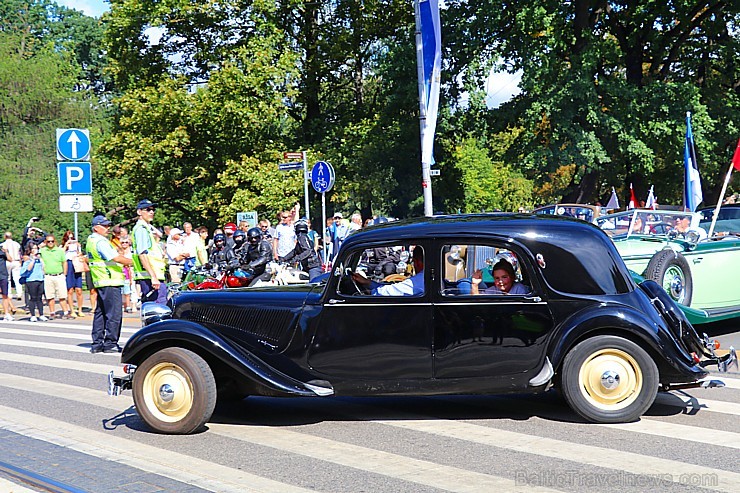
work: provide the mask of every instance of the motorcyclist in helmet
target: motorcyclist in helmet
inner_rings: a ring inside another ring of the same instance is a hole
[[[212,266],[217,267],[221,266],[227,262],[227,252],[228,250],[225,243],[226,239],[224,234],[219,233],[214,236],[213,241],[214,243],[209,255],[208,263]]]
[[[308,234],[309,230],[307,222],[303,220],[299,220],[294,227],[297,238],[294,250],[279,259],[282,262],[299,262],[302,270],[308,273],[310,281],[322,274],[320,260],[317,254],[313,243]]]
[[[273,258],[272,248],[269,241],[263,239],[262,233],[259,228],[254,227],[249,229],[246,234],[247,242],[247,246],[245,254],[241,259],[242,266],[248,273],[252,273],[254,277],[250,284],[252,286],[262,280],[270,280],[271,274],[266,271],[266,266]]]
[[[246,255],[247,245],[248,247],[246,240],[247,236],[243,230],[236,230],[232,236],[233,244],[230,248],[227,249],[227,259],[229,263],[235,266],[244,263],[244,259]]]

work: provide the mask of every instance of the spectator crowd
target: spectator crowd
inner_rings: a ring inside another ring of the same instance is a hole
[[[309,273],[311,280],[327,270],[343,241],[350,233],[380,220],[370,217],[364,224],[360,213],[354,213],[347,220],[340,211],[328,218],[322,236],[312,229],[310,220],[301,217],[299,204],[277,214],[274,228],[269,218],[262,218],[254,229],[247,221],[229,222],[214,230],[212,238],[206,226],[193,227],[191,222],[184,222],[181,227],[155,226],[153,222],[156,204],[145,198],[137,204],[137,221],[132,230],[121,224],[113,225],[103,216],[94,217],[90,236],[86,234],[81,242],[70,229],[59,235],[38,228],[38,218],[32,217],[25,226],[19,243],[10,231],[6,231],[0,247],[0,291],[2,295],[4,321],[13,321],[19,314],[29,316],[32,322],[49,320],[82,318],[96,313],[98,301],[94,264],[104,266],[109,274],[112,266],[123,271],[120,286],[120,312],[131,313],[138,309],[142,301],[166,302],[168,284],[180,283],[188,272],[195,267],[234,258],[242,247],[241,258],[251,266],[259,264],[248,256],[249,243],[260,246],[259,253],[262,264],[266,260],[290,262]],[[101,237],[106,238],[113,250],[94,242],[91,248],[90,240],[98,241]],[[89,291],[90,309],[85,312],[83,290]]]

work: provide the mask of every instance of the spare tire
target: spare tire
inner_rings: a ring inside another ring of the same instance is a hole
[[[682,254],[670,249],[665,249],[658,252],[651,258],[644,275],[646,279],[655,281],[666,291],[673,300],[686,306],[690,306],[693,290],[693,285],[691,273],[688,262]]]

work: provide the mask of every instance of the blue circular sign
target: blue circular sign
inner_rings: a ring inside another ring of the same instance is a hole
[[[335,179],[335,173],[333,168],[329,163],[322,161],[317,161],[311,171],[311,182],[314,189],[319,193],[324,193],[328,191],[333,187]]]
[[[90,141],[87,129],[61,129],[57,131],[57,149],[60,156],[65,160],[75,161],[87,159],[90,153]]]

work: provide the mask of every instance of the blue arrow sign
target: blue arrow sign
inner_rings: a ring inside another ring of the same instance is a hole
[[[88,159],[91,147],[88,129],[56,129],[57,138],[56,142],[57,146],[58,160],[80,161]]]
[[[324,193],[328,191],[333,187],[335,179],[335,175],[333,167],[329,163],[322,161],[317,161],[311,171],[311,182],[314,189],[319,193]]]
[[[91,165],[89,162],[58,162],[59,190],[60,195],[68,194],[81,195],[87,195],[92,193],[92,188]]]

